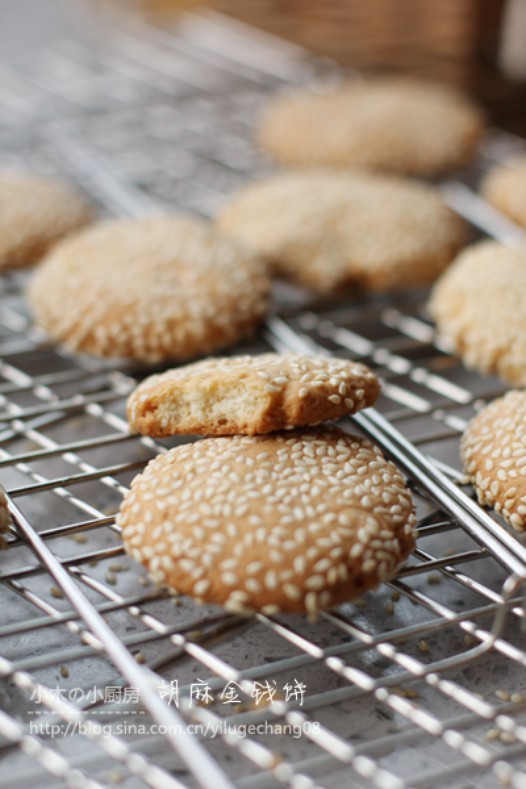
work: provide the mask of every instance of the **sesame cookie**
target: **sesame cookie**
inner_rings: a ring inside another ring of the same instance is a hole
[[[510,391],[505,396],[494,401],[470,421],[464,433],[461,444],[461,453],[466,471],[475,487],[480,503],[494,508],[496,512],[500,513],[513,528],[520,531],[526,530],[526,391]]]
[[[53,180],[15,171],[0,172],[0,270],[11,268],[19,268],[35,264],[46,251],[58,240],[87,223],[90,218],[90,211],[80,196],[69,187]]]
[[[508,246],[492,241],[485,241],[471,246],[461,253],[452,265],[435,285],[429,305],[429,311],[436,322],[439,334],[443,340],[453,347],[467,366],[485,373],[496,374],[513,385],[526,385],[526,249],[526,245]]]
[[[342,603],[390,578],[413,548],[414,509],[411,496],[397,468],[370,441],[329,428],[310,429],[254,437],[238,436],[205,439],[176,447],[151,461],[143,473],[137,476],[124,500],[118,519],[127,553],[143,564],[160,584],[209,603],[217,603],[236,613],[316,612]]]
[[[128,420],[132,429],[143,434],[159,437],[177,434],[198,434],[219,435],[242,434],[253,435],[308,425],[338,418],[374,404],[381,388],[376,377],[365,365],[341,359],[270,353],[258,356],[243,356],[206,360],[149,377],[130,395],[127,405]]]
[[[217,228],[263,257],[278,274],[318,292],[330,291],[347,282],[374,291],[386,291],[427,284],[435,279],[448,264],[465,241],[466,229],[464,222],[445,206],[434,189],[419,183],[379,175],[310,170],[276,175],[245,187],[228,201],[217,219]]]
[[[463,96],[449,86],[403,77],[346,80],[342,83],[296,89],[272,99],[262,119],[258,136],[259,144],[280,163],[289,166],[317,166],[354,167],[403,174],[434,175],[465,163],[473,154],[483,131],[483,119],[480,111]]]
[[[59,244],[39,268],[29,289],[28,296],[37,321],[52,337],[74,350],[96,355],[136,359],[151,362],[167,359],[188,360],[234,343],[251,334],[267,309],[269,283],[260,263],[200,220],[183,217],[163,216],[138,220],[115,220],[104,222]]]
[[[482,193],[485,198],[489,202],[505,215],[523,227],[526,227],[526,157],[521,157],[497,167],[492,170],[483,182],[482,187]]]

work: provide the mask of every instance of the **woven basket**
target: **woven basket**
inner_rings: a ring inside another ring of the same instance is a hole
[[[470,86],[482,58],[495,48],[505,0],[207,0],[141,0],[159,9],[207,6],[302,45],[318,54],[330,56],[342,64],[365,70],[397,70],[443,79]]]

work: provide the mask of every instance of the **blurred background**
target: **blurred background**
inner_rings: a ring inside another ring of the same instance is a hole
[[[69,28],[86,35],[102,22],[102,29],[110,17],[146,18],[161,27],[172,28],[185,12],[202,13],[218,12],[299,44],[317,54],[334,59],[342,65],[370,72],[387,71],[408,72],[452,82],[477,96],[489,110],[492,121],[518,133],[526,134],[526,0],[365,0],[194,0],[16,0],[0,0],[0,59],[4,61],[15,58],[23,51],[44,43],[59,26],[63,32]]]
[[[210,0],[206,4],[193,0],[145,0],[136,6],[162,24],[173,24],[175,15],[185,7],[193,10],[208,7],[306,47],[314,53],[335,59],[338,63],[365,71],[400,71],[452,82],[476,95],[489,110],[492,120],[510,130],[526,133],[526,0],[360,0]]]

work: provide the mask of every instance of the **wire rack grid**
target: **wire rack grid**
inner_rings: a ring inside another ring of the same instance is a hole
[[[0,307],[0,467],[16,521],[1,568],[3,614],[0,629],[0,754],[3,786],[184,786],[401,787],[526,785],[526,692],[522,586],[526,565],[524,542],[473,503],[458,466],[458,439],[468,419],[487,401],[504,391],[501,381],[467,372],[447,350],[436,345],[421,293],[335,305],[308,304],[303,294],[281,293],[281,312],[245,350],[318,349],[366,361],[383,379],[383,391],[376,414],[354,418],[349,428],[373,435],[405,469],[418,506],[418,548],[397,578],[359,600],[323,614],[314,622],[302,617],[257,615],[249,620],[157,590],[123,554],[114,515],[133,475],[155,454],[175,444],[128,435],[124,402],[140,371],[69,354],[50,345],[28,317],[21,294],[26,277],[18,273],[2,280]],[[268,94],[282,85],[327,72],[328,67],[279,42],[210,15],[186,20],[172,35],[141,27],[114,31],[110,47],[94,50],[81,41],[61,40],[0,70],[2,162],[68,175],[87,191],[102,213],[136,215],[170,206],[211,216],[228,191],[268,168],[250,144],[252,120]],[[521,233],[474,196],[473,187],[482,170],[522,144],[495,132],[484,145],[477,167],[441,187],[447,200],[484,233],[512,241]]]

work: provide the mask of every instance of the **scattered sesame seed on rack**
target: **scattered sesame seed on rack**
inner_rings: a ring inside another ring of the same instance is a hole
[[[63,678],[67,678],[71,675],[70,674],[68,667],[64,665],[63,664],[60,668],[60,673]]]
[[[500,738],[499,736],[500,741],[506,744],[513,744],[517,742],[517,737],[513,733],[505,731],[504,731],[500,733]]]
[[[410,687],[394,686],[391,688],[391,692],[403,698],[412,699],[416,699],[420,698],[420,693],[415,689]]]
[[[127,564],[120,562],[111,562],[108,566],[108,570],[113,573],[117,573],[124,572],[129,570],[129,566]]]
[[[491,741],[499,739],[501,735],[501,730],[497,728],[491,728],[486,732],[485,737],[486,741]]]
[[[432,572],[428,574],[427,579],[426,579],[428,584],[433,585],[437,585],[441,583],[442,583],[442,579],[443,579],[441,574],[437,572]]]
[[[57,599],[62,599],[64,598],[64,594],[60,588],[55,586],[51,586],[49,591],[50,591],[51,596]]]
[[[511,698],[511,693],[505,690],[499,689],[495,691],[495,695],[501,700],[504,701],[509,701]]]

